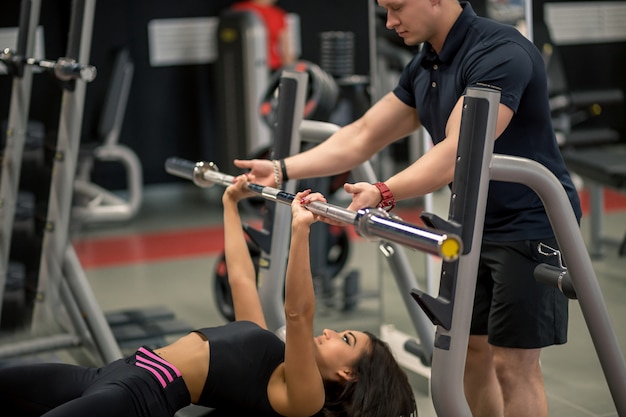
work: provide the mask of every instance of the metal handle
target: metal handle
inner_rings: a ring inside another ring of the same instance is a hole
[[[553,287],[557,288],[566,296],[570,299],[577,299],[577,295],[570,277],[567,274],[567,270],[563,268],[543,263],[536,266],[534,272],[534,276],[537,282]]]

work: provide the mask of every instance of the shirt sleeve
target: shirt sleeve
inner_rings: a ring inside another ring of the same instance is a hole
[[[498,89],[501,94],[500,102],[513,110],[517,112],[523,93],[533,77],[533,66],[532,59],[522,46],[514,42],[506,42],[480,50],[470,54],[471,57],[463,71],[466,89],[470,87],[490,87]]]
[[[403,103],[411,107],[416,108],[416,100],[414,95],[413,80],[415,77],[415,73],[418,71],[420,58],[421,54],[419,54],[411,60],[409,64],[404,67],[401,73],[398,83],[394,89],[393,92]]]

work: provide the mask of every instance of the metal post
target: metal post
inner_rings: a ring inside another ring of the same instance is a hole
[[[586,181],[589,192],[590,208],[589,222],[590,250],[593,257],[601,258],[605,255],[603,236],[604,223],[603,219],[604,203],[603,186],[592,180]]]
[[[4,292],[8,271],[12,234],[16,208],[23,154],[29,115],[33,70],[32,66],[17,63],[18,71],[14,75],[12,89],[5,148],[2,159],[2,172],[0,178],[0,290],[0,315],[1,315]],[[20,15],[20,24],[15,57],[21,59],[34,54],[35,35],[39,19],[41,5],[39,0],[23,0]]]
[[[434,407],[438,415],[450,417],[471,416],[471,412],[465,398],[463,380],[478,265],[489,179],[489,165],[492,155],[500,92],[486,89],[469,88],[464,101],[456,165],[450,204],[449,221],[460,224],[464,250],[457,262],[443,262],[439,294],[436,299],[418,290],[411,293],[436,326],[435,343],[431,371],[431,389]]]
[[[68,81],[63,92],[57,142],[53,163],[49,201],[42,247],[38,286],[31,328],[33,334],[44,333],[51,319],[56,319],[68,332],[77,331],[81,333],[83,342],[87,344],[91,343],[90,336],[94,336],[104,363],[122,356],[114,336],[101,311],[88,303],[95,300],[82,272],[80,265],[69,250],[69,226],[72,209],[73,184],[75,179],[78,155],[80,146],[86,84],[87,78],[77,77]],[[95,10],[95,0],[75,0],[72,6],[72,12],[66,56],[58,61],[84,63],[89,61]],[[68,315],[72,323],[61,323],[60,317]]]
[[[266,215],[271,226],[270,235],[271,243],[270,248],[262,248],[258,276],[258,289],[259,295],[269,329],[275,332],[284,327],[285,323],[283,300],[285,274],[290,240],[289,235],[285,235],[284,230],[291,230],[291,212],[289,207],[282,205],[268,204]],[[299,126],[302,120],[306,100],[308,77],[306,73],[291,71],[283,71],[279,86],[279,92],[272,158],[278,159],[299,152],[300,146]],[[284,185],[286,192],[295,192],[296,182],[292,181]],[[248,229],[249,233],[253,230]]]

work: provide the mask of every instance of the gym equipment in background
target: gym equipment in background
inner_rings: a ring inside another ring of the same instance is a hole
[[[603,220],[604,212],[604,189],[608,187],[622,193],[626,193],[626,144],[622,142],[616,144],[599,147],[563,150],[562,153],[568,169],[582,177],[589,192],[590,202],[589,219],[590,223],[589,232],[589,250],[592,256],[597,259],[602,258],[605,254],[607,246],[616,247],[618,255],[626,257],[626,231],[621,238],[608,235],[605,229]]]
[[[626,231],[622,238],[611,237],[606,234],[603,227],[604,199],[604,187],[626,193],[626,143],[619,130],[612,126],[600,116],[607,110],[624,109],[624,92],[617,88],[603,89],[581,89],[572,91],[568,85],[566,71],[557,45],[552,41],[546,23],[535,23],[535,43],[541,47],[546,65],[550,95],[550,102],[556,136],[568,169],[582,178],[590,196],[590,206],[589,251],[594,258],[603,258],[606,246],[617,246],[619,256],[626,256]]]
[[[332,123],[343,126],[359,118],[368,110],[372,103],[368,90],[371,81],[369,76],[356,74],[354,69],[355,53],[355,33],[348,31],[328,31],[319,33],[320,41],[320,67],[327,73],[331,75],[338,88],[337,104],[329,118],[325,119]]]
[[[217,35],[218,59],[216,63],[216,74],[215,86],[219,105],[215,106],[218,132],[217,137],[221,139],[216,144],[216,162],[223,166],[229,166],[233,159],[246,155],[268,146],[271,141],[271,131],[258,115],[258,106],[268,83],[269,73],[267,58],[266,30],[263,23],[255,13],[247,11],[226,10],[220,14]]]
[[[11,357],[70,347],[84,346],[86,353],[92,354],[94,362],[108,362],[121,357],[121,352],[84,274],[68,237],[72,198],[73,183],[80,140],[80,134],[86,85],[95,75],[95,68],[82,63],[89,59],[95,4],[95,0],[74,0],[72,4],[66,56],[59,59],[52,66],[51,61],[18,59],[29,66],[45,64],[62,83],[63,91],[56,147],[53,158],[48,202],[43,230],[38,277],[29,328],[25,335],[17,335],[14,343],[3,344],[0,348],[0,358]],[[28,20],[30,28],[24,24],[20,25],[21,37],[25,32],[32,33],[37,24],[41,3],[24,0],[20,18],[22,23]],[[20,153],[9,149],[7,153],[14,161],[22,157]],[[24,102],[16,103],[16,111],[26,112]],[[16,173],[10,172],[2,177],[3,181],[15,178]],[[15,138],[7,137],[7,145],[12,146]],[[15,197],[14,189],[5,192]],[[20,122],[23,128],[26,115]]]
[[[621,239],[607,235],[603,229],[604,195],[604,188],[608,187],[623,192],[626,188],[626,167],[623,163],[626,151],[624,139],[615,126],[610,126],[606,119],[602,117],[609,110],[619,110],[624,108],[624,92],[618,88],[571,89],[569,83],[559,46],[555,44],[553,37],[555,27],[549,27],[545,7],[533,11],[533,1],[525,1],[526,27],[529,32],[528,36],[543,54],[548,80],[552,118],[557,139],[567,166],[571,173],[581,177],[589,191],[590,203],[589,251],[594,258],[601,258],[604,254],[606,245],[617,246],[619,255],[626,256],[626,232]],[[584,19],[579,15],[576,21],[575,14],[571,14],[569,21],[580,25]]]
[[[6,47],[0,55],[0,61],[4,64],[12,78],[12,88],[9,115],[5,128],[6,136],[3,144],[1,181],[0,186],[0,265],[0,313],[2,328],[14,330],[23,326],[23,316],[27,314],[26,301],[26,260],[16,260],[13,253],[18,245],[12,245],[15,224],[19,222],[19,218],[34,218],[34,204],[23,207],[24,198],[34,198],[31,193],[25,194],[19,190],[22,167],[22,160],[29,141],[28,121],[32,86],[33,66],[25,63],[27,56],[33,56],[36,26],[39,20],[40,5],[39,1],[22,1],[21,4],[17,43],[15,50]],[[33,147],[41,150],[43,138],[39,136],[40,142]]]
[[[262,97],[258,110],[262,119],[268,127],[273,128],[277,122],[276,117],[276,111],[278,104],[278,89],[281,78],[284,71],[305,73],[308,77],[308,81],[306,91],[306,95],[302,118],[309,120],[327,121],[334,111],[338,98],[339,92],[338,87],[332,76],[325,71],[318,65],[310,61],[300,60],[292,64],[284,67],[274,73],[270,79]]]
[[[92,140],[81,140],[76,177],[74,183],[74,203],[72,209],[72,219],[82,224],[97,222],[124,221],[133,218],[141,207],[143,186],[142,164],[133,150],[119,142],[120,135],[133,76],[134,65],[127,49],[120,49],[116,55],[98,126],[97,137]],[[119,192],[113,192],[97,184],[92,175],[97,165],[103,163],[117,163],[123,167],[126,178],[126,197]]]
[[[7,313],[2,322],[2,330],[11,330],[11,337],[0,349],[0,358],[16,357],[69,347],[84,347],[94,364],[108,362],[120,356],[120,346],[161,345],[166,335],[187,333],[191,327],[175,318],[173,313],[162,307],[123,310],[104,314],[100,309],[69,240],[69,228],[89,222],[126,220],[134,216],[141,202],[141,165],[134,153],[118,142],[134,67],[127,50],[120,50],[115,60],[99,126],[99,136],[95,142],[86,142],[80,136],[86,83],[94,79],[97,70],[92,66],[77,63],[78,55],[82,60],[89,56],[94,4],[90,2],[73,2],[67,57],[54,61],[28,58],[29,54],[20,53],[30,20],[31,30],[37,26],[40,3],[25,0],[22,4],[17,52],[6,48],[0,57],[16,78],[21,74],[30,74],[31,68],[43,68],[60,82],[63,94],[58,136],[46,144],[52,152],[44,153],[45,131],[43,124],[32,120],[27,121],[30,91],[24,91],[26,81],[16,80],[16,85],[21,87],[12,108],[7,132],[2,191],[5,210],[1,211],[3,222],[3,242],[10,242],[11,260],[2,276],[7,282],[7,294],[2,305]],[[91,178],[94,162],[121,162],[127,170],[129,198],[125,200],[114,193],[97,185]],[[15,186],[20,183],[15,205]]]

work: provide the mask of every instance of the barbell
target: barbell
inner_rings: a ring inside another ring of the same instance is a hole
[[[457,260],[462,251],[462,242],[459,236],[449,233],[442,233],[436,230],[411,224],[378,208],[370,208],[362,209],[356,212],[329,203],[314,201],[306,206],[308,210],[336,222],[353,225],[360,236],[372,240],[385,240],[395,242],[423,252],[439,256],[444,260],[449,262]],[[213,162],[194,162],[177,157],[171,157],[166,160],[165,165],[166,172],[179,177],[191,180],[199,187],[207,188],[217,184],[226,187],[234,183],[234,176],[222,173]],[[268,200],[290,205],[294,199],[295,195],[276,188],[261,185],[249,182],[247,186],[250,191]]]

